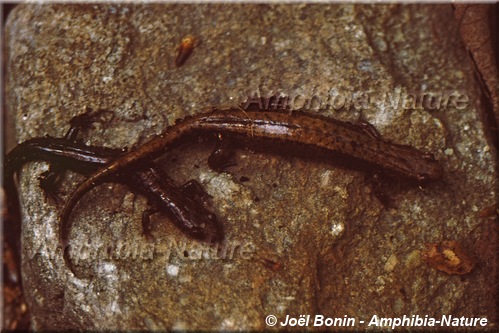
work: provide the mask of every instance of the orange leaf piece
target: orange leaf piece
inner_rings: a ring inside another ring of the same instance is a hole
[[[453,241],[442,241],[440,244],[432,243],[426,245],[426,249],[423,253],[423,258],[431,267],[449,274],[454,274],[461,275],[469,273],[474,268],[475,264],[473,257],[469,255],[457,241],[451,240]]]

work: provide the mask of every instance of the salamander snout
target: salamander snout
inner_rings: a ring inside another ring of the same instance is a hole
[[[198,240],[210,243],[215,243],[220,242],[224,240],[224,232],[222,224],[218,220],[216,215],[210,212],[209,213],[205,211],[206,215],[204,215],[201,222],[198,215],[196,226],[191,227],[187,232],[190,236]]]
[[[417,179],[419,183],[426,183],[436,181],[442,178],[443,176],[443,169],[441,165],[434,159],[426,161],[428,162],[425,166],[425,171],[417,174]]]

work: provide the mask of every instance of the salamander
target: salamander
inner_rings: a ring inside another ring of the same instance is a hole
[[[171,218],[175,225],[191,237],[201,240],[217,242],[224,238],[223,227],[218,221],[216,216],[203,205],[207,195],[197,182],[191,181],[178,188],[157,163],[151,161],[144,164],[141,168],[129,173],[124,177],[111,179],[115,182],[120,182],[130,186],[133,191],[143,194],[147,197],[152,208],[143,213],[143,233],[149,237],[149,215],[158,212],[165,213]],[[78,131],[73,125],[64,138],[36,138],[25,141],[14,148],[6,157],[4,173],[5,188],[11,193],[15,189],[14,176],[26,162],[41,160],[51,162],[51,168],[47,174],[50,179],[42,178],[41,184],[45,181],[45,187],[53,188],[51,182],[55,181],[55,174],[64,170],[71,170],[86,175],[94,173],[102,166],[123,155],[123,150],[110,148],[87,146],[73,141]],[[67,249],[70,224],[61,224],[59,236],[61,245],[63,250]],[[69,260],[67,251],[64,251],[64,258],[69,268],[74,272],[74,268]],[[19,232],[13,237],[18,238]]]
[[[353,161],[348,166],[359,165],[383,171],[388,174],[394,174],[421,184],[440,180],[443,175],[443,168],[432,154],[420,151],[410,146],[393,143],[382,139],[371,125],[361,126],[302,111],[289,112],[280,110],[244,110],[240,108],[233,108],[226,110],[214,110],[188,117],[167,128],[164,132],[136,149],[113,160],[83,181],[71,195],[61,214],[61,224],[66,225],[75,205],[84,194],[96,186],[124,173],[140,168],[142,164],[153,160],[195,137],[214,135],[238,143],[242,146],[256,147],[261,150],[270,149],[278,153],[288,155],[318,155],[330,161],[341,160]],[[216,170],[225,157],[218,149],[210,156],[209,165]]]
[[[188,182],[183,188],[177,187],[156,162],[147,162],[139,169],[126,174],[126,177],[113,178],[112,182],[119,182],[129,186],[134,190],[146,196],[157,210],[165,212],[170,215],[177,226],[192,237],[203,240],[217,240],[224,237],[213,213],[203,208],[203,205],[195,200],[195,196],[202,196],[195,187],[195,183]],[[20,144],[7,155],[5,177],[12,178],[14,173],[18,171],[23,164],[32,161],[42,160],[64,164],[65,169],[75,171],[84,175],[88,175],[96,171],[102,166],[123,155],[123,150],[109,148],[88,146],[71,142],[60,138],[34,138]],[[65,240],[69,225],[63,225],[61,239]],[[66,245],[67,241],[63,241],[61,245]]]

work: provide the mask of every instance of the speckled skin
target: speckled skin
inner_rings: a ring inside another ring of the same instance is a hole
[[[7,128],[13,146],[32,137],[63,136],[68,120],[87,106],[115,111],[114,121],[96,127],[87,144],[120,148],[150,141],[176,119],[201,112],[203,106],[231,106],[250,96],[275,94],[302,95],[296,104],[316,94],[322,98],[337,93],[371,91],[368,109],[353,106],[317,111],[325,116],[354,122],[360,116],[372,123],[386,139],[433,153],[445,170],[443,179],[422,190],[391,180],[386,186],[397,207],[384,210],[363,178],[364,173],[297,157],[238,151],[230,174],[210,171],[206,164],[210,145],[190,139],[183,148],[161,156],[166,173],[180,183],[196,178],[211,196],[218,216],[223,219],[228,243],[241,240],[252,241],[257,251],[252,260],[194,261],[155,255],[153,260],[118,260],[114,258],[86,262],[77,270],[86,275],[114,265],[116,269],[90,280],[76,280],[58,255],[57,266],[48,260],[25,262],[26,294],[37,330],[229,330],[269,330],[263,319],[269,314],[321,314],[330,317],[353,316],[369,320],[374,313],[394,318],[409,314],[484,316],[497,327],[497,311],[495,219],[477,217],[478,211],[497,202],[497,153],[486,138],[480,113],[483,108],[471,61],[458,33],[459,22],[454,19],[451,4],[434,5],[290,4],[147,5],[106,3],[101,5],[73,6],[31,3],[17,5],[6,25],[6,118],[18,124]],[[147,201],[120,186],[99,186],[85,196],[72,215],[71,245],[85,244],[88,239],[112,245],[121,240],[147,247],[152,243],[140,235],[140,214]],[[35,178],[47,168],[43,162],[24,167],[20,185],[23,215],[23,251],[30,256],[43,241],[57,246],[60,210],[44,200]],[[476,251],[480,263],[473,272],[463,277],[450,276],[426,265],[419,254],[426,244],[444,240],[458,240]],[[399,91],[404,94],[423,91],[458,91],[468,95],[470,103],[464,111],[451,106],[438,110],[397,108],[384,98]],[[181,68],[174,65],[178,44],[189,33],[202,41]],[[162,217],[154,234],[154,245],[185,238]],[[60,190],[70,193],[85,178],[69,175]],[[259,264],[259,254],[283,266],[277,273]],[[178,276],[170,276],[164,268],[172,264],[180,269]],[[386,269],[385,261],[396,264],[393,269]],[[244,175],[249,182],[238,181]]]
[[[62,230],[66,230],[69,218],[75,205],[82,196],[94,187],[106,181],[111,177],[137,165],[154,159],[181,143],[193,135],[211,134],[216,133],[231,136],[246,145],[252,141],[267,142],[275,146],[287,146],[286,153],[290,152],[289,146],[298,147],[296,154],[308,149],[331,155],[340,154],[381,169],[392,171],[409,179],[424,182],[439,180],[442,175],[442,168],[432,155],[417,150],[413,147],[386,142],[371,132],[353,124],[302,112],[289,113],[281,111],[245,111],[241,109],[230,109],[228,110],[217,110],[187,118],[168,129],[162,134],[133,151],[118,158],[92,175],[77,188],[64,208],[61,216]]]

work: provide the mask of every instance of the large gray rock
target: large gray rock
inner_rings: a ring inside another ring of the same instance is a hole
[[[114,119],[82,134],[87,144],[115,147],[132,147],[147,141],[180,118],[216,107],[236,105],[257,92],[264,96],[277,92],[297,97],[296,108],[315,95],[331,106],[321,114],[352,122],[361,117],[372,123],[386,139],[433,153],[445,168],[444,180],[424,189],[399,183],[388,184],[395,207],[386,210],[374,195],[362,172],[338,168],[334,164],[240,150],[229,173],[215,173],[206,165],[211,146],[197,141],[165,158],[164,168],[179,184],[196,178],[212,196],[214,210],[226,228],[225,246],[236,249],[221,260],[176,229],[165,216],[155,216],[152,241],[141,235],[141,214],[147,207],[147,200],[121,185],[102,185],[84,197],[75,210],[70,240],[88,257],[77,265],[78,277],[72,274],[57,251],[60,206],[46,199],[36,179],[49,165],[35,162],[24,168],[19,185],[23,211],[23,269],[25,290],[35,329],[265,329],[265,316],[272,314],[282,321],[286,315],[317,314],[333,317],[347,316],[366,321],[355,328],[365,328],[373,315],[396,318],[405,315],[488,317],[490,327],[496,323],[494,226],[480,211],[496,203],[496,153],[486,139],[480,117],[480,95],[469,60],[457,34],[451,6],[257,5],[20,5],[12,12],[6,25],[7,49],[7,107],[15,124],[16,142],[47,135],[61,137],[68,128],[68,121],[87,107],[114,111]],[[426,244],[456,239],[474,254],[477,264],[470,274],[461,276],[449,275],[428,266],[420,255]],[[426,93],[464,95],[439,108],[411,103],[409,95]],[[189,34],[199,40],[190,59],[179,69],[174,64],[179,41]],[[84,177],[70,173],[62,184],[61,194],[64,200]],[[357,103],[345,103],[337,96],[356,97]],[[106,248],[113,250],[113,258],[105,257]]]

